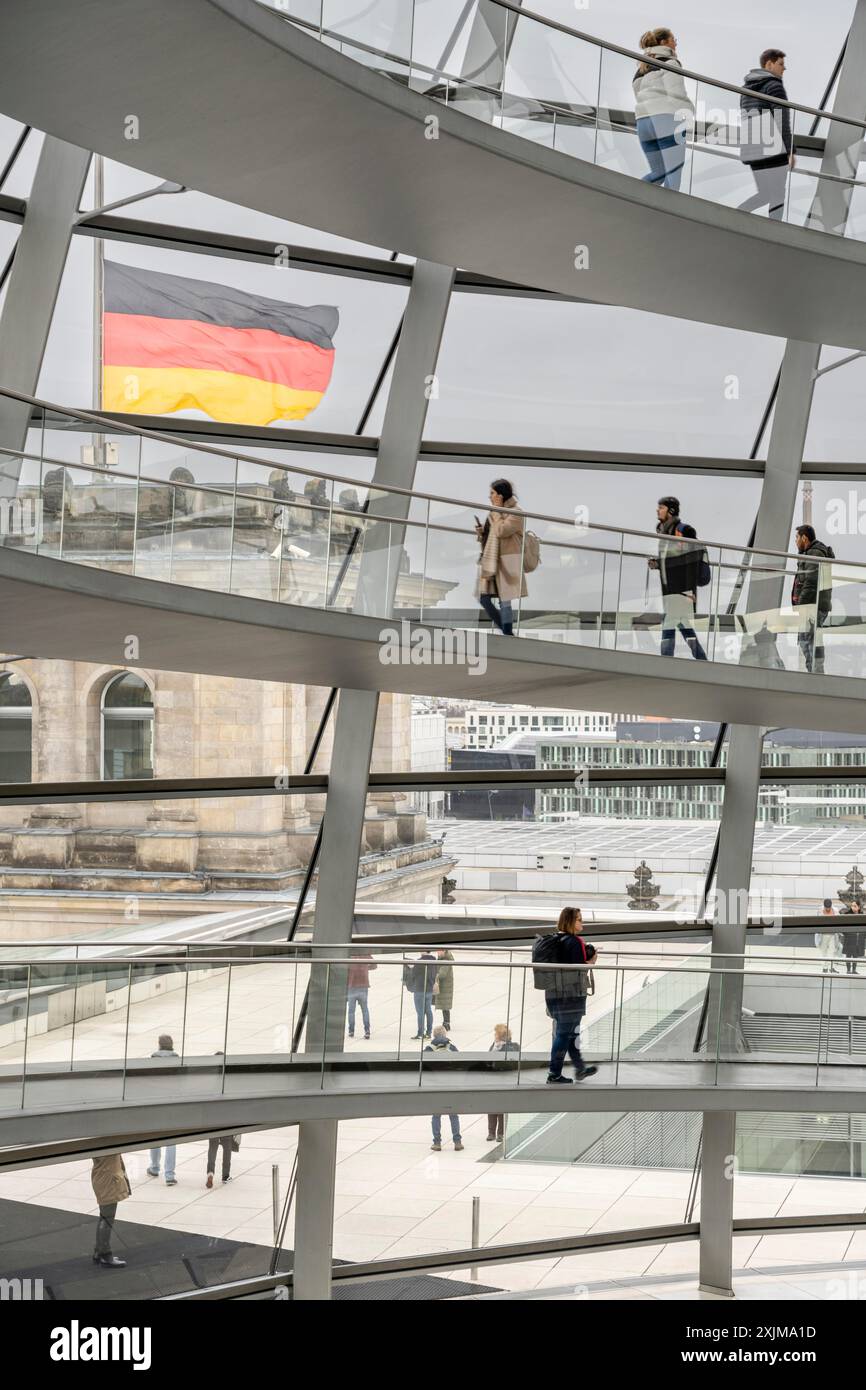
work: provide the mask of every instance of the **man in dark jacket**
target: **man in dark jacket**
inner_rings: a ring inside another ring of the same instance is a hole
[[[696,529],[680,520],[680,502],[676,497],[668,496],[658,499],[656,532],[661,536],[658,559],[649,559],[650,568],[659,570],[664,607],[660,652],[664,656],[673,656],[678,628],[696,660],[707,660],[694,628],[697,591],[704,552],[702,546],[686,544],[690,540],[696,540]]]
[[[794,164],[791,110],[766,99],[772,97],[788,100],[782,79],[786,66],[784,53],[777,49],[768,49],[761,55],[759,68],[749,72],[742,82],[751,95],[741,95],[741,159],[752,170],[757,191],[739,205],[741,210],[752,211],[768,205],[771,220],[783,219],[788,171]]]
[[[404,981],[407,988],[412,994],[416,1012],[418,1030],[413,1040],[430,1040],[433,1028],[433,995],[437,974],[436,957],[429,951],[423,953],[414,963],[404,968]]]
[[[586,1010],[587,992],[587,972],[571,970],[550,971],[551,984],[545,991],[545,1002],[548,1015],[553,1019],[554,1031],[547,1084],[571,1084],[571,1079],[562,1075],[566,1052],[575,1067],[577,1081],[596,1074],[598,1067],[584,1064],[578,1043],[580,1026]],[[562,909],[557,926],[556,944],[557,948],[556,965],[590,965],[597,958],[595,947],[581,940],[582,916],[579,908]]]
[[[832,606],[832,580],[830,568],[820,562],[835,559],[833,548],[817,540],[814,528],[809,525],[801,525],[795,531],[795,545],[801,557],[794,576],[791,598],[793,607],[804,610],[798,641],[807,671],[823,674],[825,653],[823,645],[817,634],[827,622]]]

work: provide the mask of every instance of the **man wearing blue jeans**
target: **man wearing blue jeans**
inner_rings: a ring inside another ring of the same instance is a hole
[[[463,1151],[463,1146],[460,1131],[459,1115],[451,1113],[449,1117],[455,1151]],[[437,1152],[441,1151],[441,1115],[432,1115],[432,1133],[433,1139],[431,1150]]]
[[[416,1012],[417,1030],[413,1040],[429,1039],[432,1035],[433,1027],[433,994],[437,973],[436,958],[431,952],[426,952],[410,967],[411,973],[409,983]]]
[[[176,1161],[176,1145],[165,1146],[165,1163],[164,1168],[166,1185],[176,1185],[175,1167]],[[150,1162],[146,1172],[151,1176],[159,1178],[162,1149],[158,1147],[149,1150]]]

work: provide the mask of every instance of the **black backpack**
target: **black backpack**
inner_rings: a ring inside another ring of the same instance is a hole
[[[594,991],[591,971],[583,970],[533,970],[534,987],[561,999],[580,998]],[[532,950],[532,964],[551,966],[561,963],[560,943],[562,939],[561,933],[535,937]],[[585,945],[581,942],[585,961],[589,957]]]

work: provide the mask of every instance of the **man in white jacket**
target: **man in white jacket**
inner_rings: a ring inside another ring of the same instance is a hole
[[[689,126],[694,114],[694,107],[689,97],[676,55],[676,40],[669,29],[660,28],[648,32],[641,38],[641,48],[647,56],[664,65],[660,67],[641,64],[633,79],[637,133],[650,169],[643,180],[679,190],[685,158],[685,143]]]

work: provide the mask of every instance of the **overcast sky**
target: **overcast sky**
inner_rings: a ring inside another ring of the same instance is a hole
[[[428,418],[427,438],[678,454],[747,456],[784,347],[780,340],[618,308],[459,294],[453,298]],[[626,0],[536,0],[534,8],[582,30],[634,47],[645,27],[665,23],[675,29],[684,63],[738,83],[764,46],[777,45],[787,50],[791,99],[817,103],[846,33],[854,0],[828,0],[819,10],[802,0],[728,0],[722,5],[693,0],[668,0],[658,14]],[[332,303],[340,309],[334,376],[325,400],[302,428],[353,432],[405,303],[404,290],[363,281],[117,243],[106,254],[117,261],[212,280],[301,304]],[[728,479],[668,479],[618,473],[511,470],[524,506],[569,515],[578,502],[589,506],[592,521],[651,528],[657,494],[672,487],[684,498],[684,513],[705,534],[745,542],[753,518],[759,484]],[[78,405],[91,404],[92,243],[80,237],[73,244],[40,382],[43,396]],[[354,246],[330,231],[298,227],[191,192],[141,202],[129,214],[271,239],[347,249]],[[864,363],[860,361],[819,381],[808,447],[811,457],[862,459]],[[508,87],[569,96],[585,84],[586,45],[544,39],[522,24],[513,51]],[[483,500],[491,470],[427,464],[419,473],[419,487],[449,496]],[[377,20],[384,35],[397,31],[404,0],[326,0],[326,24],[349,23],[351,15]],[[424,54],[435,51],[462,6],[460,0],[418,0],[417,35]],[[107,201],[154,185],[153,178],[110,164],[105,175]],[[4,191],[26,195],[40,142],[34,136]],[[627,99],[631,63],[617,60],[604,74],[606,100]],[[838,553],[866,559],[862,538],[856,535],[834,542]],[[834,484],[816,490],[816,519],[841,490]],[[0,119],[0,161],[14,138],[14,122]],[[14,232],[0,222],[0,255],[4,260]],[[340,459],[334,471],[364,473]],[[724,388],[731,375],[737,379],[736,399]],[[381,423],[381,404],[369,425],[375,431]]]

